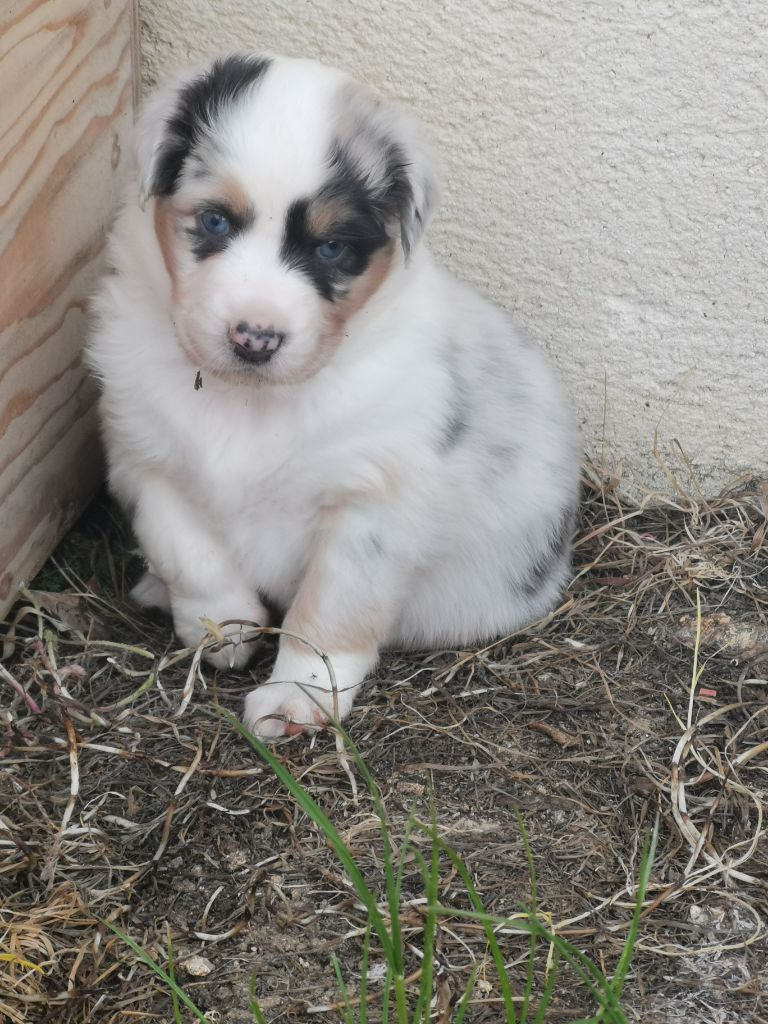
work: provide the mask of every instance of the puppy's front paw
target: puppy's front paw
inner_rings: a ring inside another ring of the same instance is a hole
[[[239,670],[244,669],[255,653],[261,637],[248,640],[243,639],[253,630],[250,626],[225,626],[221,630],[226,639],[218,648],[205,650],[203,657],[206,662],[215,668],[222,671],[231,670]]]
[[[225,638],[218,648],[206,649],[203,656],[208,663],[220,670],[243,669],[255,652],[261,636],[249,637],[253,632],[253,626],[248,623],[267,624],[268,614],[261,604],[249,596],[241,600],[223,603],[210,602],[204,603],[196,599],[185,599],[173,598],[172,602],[175,633],[186,646],[193,647],[200,643],[206,632],[203,622],[204,618],[215,625],[230,620],[240,620],[221,627],[219,633]]]
[[[356,687],[337,691],[337,706],[334,706],[334,693],[315,684],[303,686],[292,682],[268,682],[247,694],[243,720],[248,729],[260,738],[273,738],[285,735],[296,735],[308,729],[324,728],[328,723],[329,716],[345,718],[352,706]]]

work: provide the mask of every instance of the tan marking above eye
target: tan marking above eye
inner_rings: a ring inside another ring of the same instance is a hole
[[[200,197],[193,200],[190,196],[180,196],[176,203],[179,214],[185,217],[195,217],[203,205],[220,206],[225,207],[246,222],[253,216],[253,203],[244,186],[233,174],[211,174],[197,183],[194,192]]]
[[[221,200],[235,213],[246,219],[253,213],[253,203],[241,182],[233,175],[226,175],[213,179],[214,195]]]
[[[307,228],[314,237],[324,239],[331,235],[336,226],[345,221],[353,212],[350,206],[341,198],[333,199],[315,199],[311,201],[307,211]]]

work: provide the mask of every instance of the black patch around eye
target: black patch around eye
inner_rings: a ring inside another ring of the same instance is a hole
[[[329,161],[331,176],[314,197],[293,202],[287,213],[280,256],[286,265],[303,273],[310,278],[318,292],[329,302],[343,295],[345,282],[362,274],[367,268],[374,253],[384,247],[391,239],[392,224],[399,220],[401,205],[408,202],[411,192],[403,156],[398,147],[391,143],[386,150],[386,172],[383,180],[377,185],[370,184],[355,167],[338,141],[332,146]],[[342,223],[336,224],[322,239],[311,231],[309,212],[313,206],[339,202],[347,213]],[[347,248],[339,260],[326,260],[316,254],[317,247],[329,238],[346,244]]]
[[[345,282],[362,274],[368,266],[373,253],[384,246],[389,239],[387,233],[375,222],[359,218],[337,226],[326,236],[342,243],[345,247],[340,257],[333,259],[322,258],[316,250],[327,238],[322,238],[313,233],[309,225],[309,200],[298,200],[288,208],[281,248],[281,258],[285,265],[304,274],[310,279],[321,296],[331,302],[345,293],[344,286]]]
[[[262,78],[271,61],[254,57],[231,56],[216,60],[210,69],[191,82],[180,91],[176,110],[168,122],[166,133],[156,165],[151,194],[165,196],[173,194],[176,190],[184,162],[206,132],[213,128],[223,106],[235,100],[243,92]]]
[[[210,202],[201,206],[196,217],[195,227],[186,229],[186,233],[192,241],[192,251],[197,261],[201,261],[224,251],[232,240],[253,225],[255,215],[251,212],[245,214],[236,212],[225,204],[214,202]],[[204,210],[213,210],[219,213],[229,221],[230,231],[223,235],[215,235],[206,231],[199,222],[199,215]]]

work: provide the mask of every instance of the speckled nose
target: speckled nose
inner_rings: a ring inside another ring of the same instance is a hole
[[[268,362],[279,348],[285,339],[285,334],[277,331],[272,326],[265,328],[260,325],[252,325],[245,321],[240,321],[237,325],[230,327],[228,334],[235,356],[243,361],[258,364],[262,364]]]

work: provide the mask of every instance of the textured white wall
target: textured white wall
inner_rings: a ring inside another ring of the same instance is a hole
[[[641,484],[671,488],[653,453],[655,431],[664,460],[685,478],[688,460],[705,491],[713,491],[741,472],[768,470],[768,314],[765,301],[767,229],[766,151],[768,147],[768,7],[763,0],[263,0],[142,0],[144,70],[147,83],[189,60],[238,47],[312,56],[347,68],[391,96],[417,109],[443,165],[444,202],[431,232],[432,247],[450,266],[511,311],[524,329],[547,350],[565,379],[581,415],[587,449]]]

